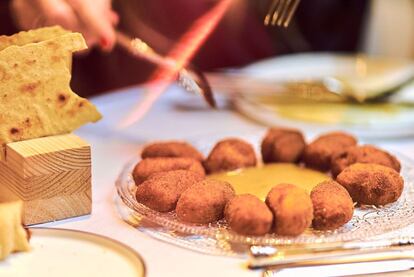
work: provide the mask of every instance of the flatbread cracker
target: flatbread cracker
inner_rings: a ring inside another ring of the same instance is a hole
[[[35,138],[68,133],[89,122],[95,122],[102,117],[94,105],[87,100],[76,95],[70,88],[71,71],[68,62],[74,52],[88,48],[81,34],[64,31],[62,35],[41,42],[22,45],[12,45],[0,51],[0,147],[7,143]],[[25,42],[33,40],[25,38]],[[56,28],[57,33],[63,32]]]
[[[47,40],[59,37],[60,36],[71,33],[71,31],[66,30],[59,26],[52,26],[50,27],[46,27],[28,31],[23,31],[13,35],[9,36],[0,36],[0,51],[12,45],[21,46],[31,43],[36,43]]]
[[[30,250],[30,246],[28,240],[28,235],[22,225],[22,215],[23,203],[20,201],[16,201],[14,202],[0,203],[0,261],[7,257],[9,255],[14,252],[22,251],[26,251]]]

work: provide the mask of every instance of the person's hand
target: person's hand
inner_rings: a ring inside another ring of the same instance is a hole
[[[16,22],[20,28],[27,30],[45,26],[58,25],[70,30],[80,32],[84,35],[86,41],[89,47],[98,46],[105,50],[111,50],[115,42],[115,32],[114,27],[118,22],[118,15],[111,9],[111,0],[12,0],[11,8]]]

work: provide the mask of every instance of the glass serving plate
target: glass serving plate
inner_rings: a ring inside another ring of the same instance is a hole
[[[406,158],[399,156],[402,166],[402,175],[405,181],[405,185],[404,190],[400,198],[397,202],[380,207],[370,206],[356,207],[352,220],[342,227],[332,231],[317,231],[310,228],[302,234],[296,237],[280,236],[273,234],[268,234],[264,236],[250,236],[240,235],[232,231],[224,220],[206,225],[199,225],[180,222],[177,218],[175,212],[162,213],[153,210],[137,202],[135,198],[136,187],[132,178],[131,173],[135,165],[139,160],[138,158],[131,161],[125,165],[116,183],[117,192],[125,205],[130,209],[132,214],[138,218],[144,218],[173,232],[202,236],[220,241],[237,244],[274,245],[284,245],[314,243],[337,242],[361,239],[367,239],[373,236],[381,235],[393,231],[398,230],[414,223],[414,165],[412,161]]]

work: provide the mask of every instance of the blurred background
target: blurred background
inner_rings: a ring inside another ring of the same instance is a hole
[[[303,52],[316,52],[363,53],[410,58],[414,55],[414,1],[410,0],[328,0],[302,0],[289,28],[279,28],[263,25],[263,19],[269,7],[269,1],[259,0],[245,1],[234,1],[223,19],[195,56],[193,63],[203,71],[210,71],[228,67],[240,67],[265,58]],[[193,22],[218,2],[210,0],[176,0],[172,1],[156,0],[113,0],[113,8],[119,15],[118,28],[133,37],[139,37],[161,53],[166,54]],[[156,67],[142,60],[132,59],[126,51],[116,46],[113,51],[106,53],[97,48],[92,49],[89,53],[75,57],[73,81],[74,90],[83,96],[87,96],[141,83],[146,81]],[[0,34],[11,34],[19,31],[10,8],[10,0],[0,0]]]
[[[188,61],[205,74],[219,102],[219,109],[234,110],[259,123],[272,126],[288,126],[315,132],[343,129],[363,137],[397,137],[414,136],[414,0],[301,0],[288,28],[277,26],[266,26],[263,22],[271,4],[281,0],[112,0],[0,0],[0,34],[10,35],[21,30],[59,24],[74,31],[82,32],[90,48],[87,52],[76,55],[74,59],[71,85],[74,91],[83,96],[91,96],[111,92],[118,94],[122,88],[144,84],[163,75],[162,70],[144,59],[136,58],[126,49],[131,45],[128,38],[123,46],[115,32],[121,32],[132,38],[139,38],[165,57],[174,52],[177,56],[185,56],[194,49],[196,54]],[[147,94],[140,93],[134,95],[145,96],[142,101],[130,100],[141,103],[134,110],[135,114],[145,115],[157,98],[160,91]],[[173,97],[185,106],[185,110],[205,109],[207,104],[201,105],[189,100],[190,94],[181,89],[181,94]],[[203,34],[203,29],[196,26],[209,28],[213,32]],[[130,123],[136,123],[138,116],[130,116]],[[141,92],[150,86],[134,87]],[[205,42],[202,38],[198,46],[196,39],[205,35]]]

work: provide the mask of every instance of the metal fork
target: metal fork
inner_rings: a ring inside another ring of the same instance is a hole
[[[272,266],[263,268],[265,269],[262,276],[267,277],[271,277],[278,276],[280,272],[287,269],[317,267],[337,265],[348,265],[364,263],[368,264],[364,271],[368,271],[369,274],[376,273],[384,273],[384,267],[375,267],[374,263],[383,262],[399,262],[398,265],[394,263],[392,267],[386,269],[386,272],[405,272],[410,271],[411,275],[403,275],[406,276],[412,276],[412,271],[414,259],[414,253],[411,251],[391,250],[378,252],[372,251],[373,250],[341,255],[313,257],[307,260],[301,260],[284,263],[276,264]],[[347,271],[348,275],[354,275],[358,272]],[[343,276],[334,273],[333,271],[331,276]]]
[[[185,68],[181,68],[178,72],[178,83],[186,90],[201,95],[206,102],[210,107],[215,108],[216,104],[212,90],[204,74],[193,65],[189,64]],[[128,52],[133,55],[146,60],[160,66],[173,68],[176,66],[176,62],[159,54],[146,43],[138,38],[132,39],[127,35],[119,31],[116,32],[117,38],[117,43]]]
[[[264,20],[264,24],[267,26],[270,25],[275,26],[275,25],[279,26],[288,27],[289,24],[299,4],[300,0],[273,0],[270,6],[267,14]]]
[[[379,255],[379,253],[385,253],[388,251],[396,251],[399,253],[405,253],[404,249],[409,251],[410,259],[414,261],[414,237],[408,236],[406,237],[400,237],[385,239],[381,239],[365,241],[346,242],[318,244],[306,246],[288,246],[280,248],[269,246],[251,246],[250,251],[251,256],[248,262],[248,267],[253,269],[264,268],[294,264],[298,264],[307,263],[311,261],[315,264],[321,265],[321,261],[325,262],[327,259],[332,260],[345,257],[349,263],[352,257],[356,262],[360,261],[356,257],[361,254],[370,254]],[[380,255],[381,259],[387,259],[386,255]],[[370,261],[375,261],[373,257]]]

